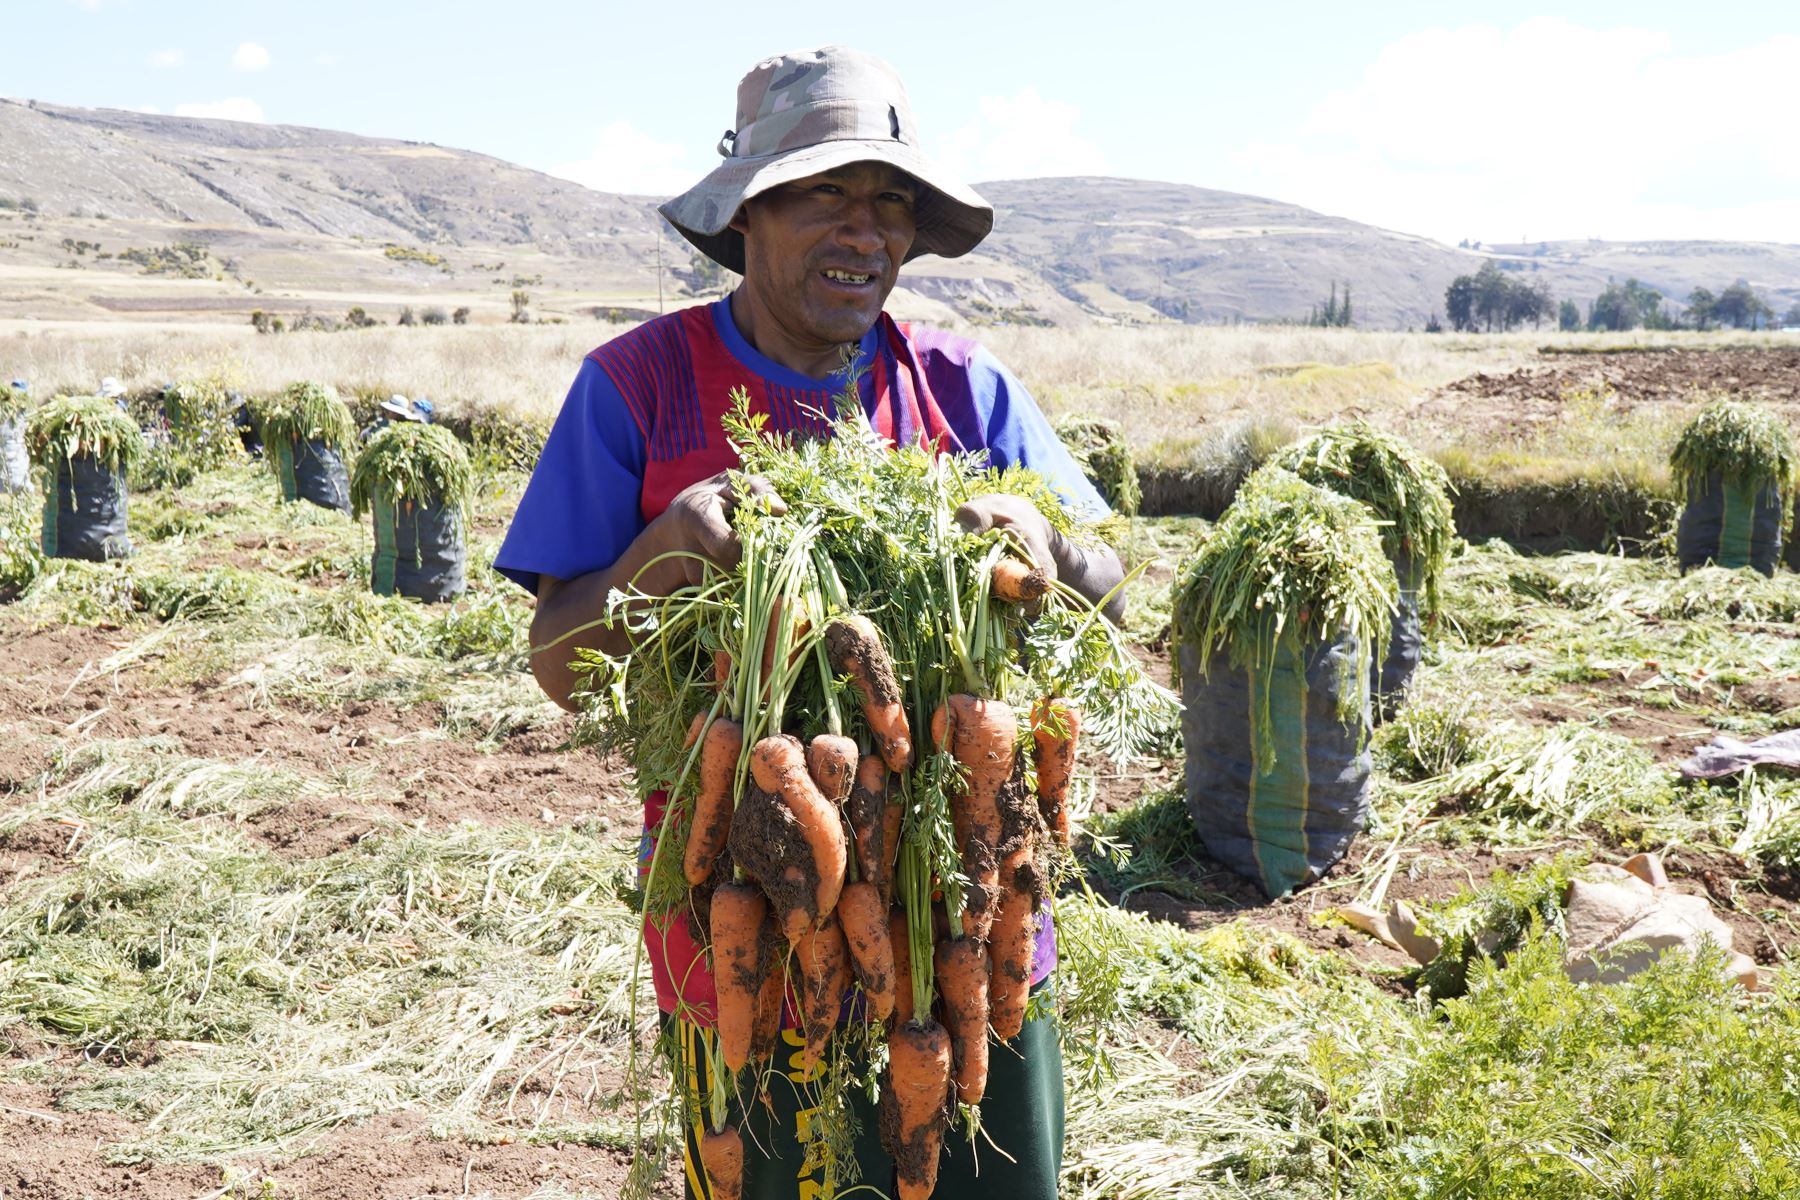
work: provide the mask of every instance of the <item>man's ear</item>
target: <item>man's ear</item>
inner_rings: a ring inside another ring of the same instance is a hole
[[[747,234],[747,225],[746,206],[741,204],[728,223],[727,228],[743,234]]]

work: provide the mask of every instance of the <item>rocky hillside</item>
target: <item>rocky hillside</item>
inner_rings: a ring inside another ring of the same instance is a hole
[[[512,291],[528,290],[539,315],[650,308],[703,295],[706,281],[690,272],[690,250],[656,217],[653,199],[602,194],[489,156],[431,145],[314,129],[0,100],[0,316],[220,313],[256,307],[293,311],[366,302],[375,313],[417,300],[470,307],[480,319],[503,319]],[[1800,298],[1800,247],[1709,243],[1570,243],[1466,250],[1256,197],[1172,184],[1085,177],[990,182],[979,186],[998,208],[997,230],[979,252],[959,261],[922,260],[907,268],[895,307],[916,316],[1058,323],[1301,319],[1337,280],[1350,282],[1359,326],[1418,327],[1439,310],[1448,281],[1494,256],[1546,273],[1555,294],[1585,302],[1612,277],[1636,276],[1676,298],[1748,277],[1783,311]],[[205,248],[204,269],[146,281],[153,249],[178,243]]]

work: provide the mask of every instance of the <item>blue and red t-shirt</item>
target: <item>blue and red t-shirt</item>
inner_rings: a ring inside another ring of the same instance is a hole
[[[727,300],[659,317],[603,345],[585,359],[550,434],[494,565],[535,595],[541,574],[566,580],[611,566],[681,489],[736,464],[718,424],[733,387],[743,386],[775,432],[822,430],[841,382],[816,380],[761,356],[738,331]],[[1043,475],[1071,507],[1097,518],[1108,510],[1019,380],[977,343],[949,333],[901,326],[883,315],[860,342],[859,396],[876,429],[897,442],[933,441],[950,451],[985,450],[993,467],[1025,466]],[[676,996],[703,1016],[713,1011],[714,991],[702,952],[681,920],[666,929],[646,931],[656,988],[663,1011],[674,1011]],[[1033,983],[1048,975],[1055,962],[1055,935],[1047,918],[1038,945]],[[662,813],[655,797],[646,812],[646,828],[654,828]]]

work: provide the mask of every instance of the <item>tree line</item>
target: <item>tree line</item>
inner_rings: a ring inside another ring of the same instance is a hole
[[[1703,287],[1692,290],[1685,306],[1671,312],[1662,293],[1632,277],[1622,283],[1610,282],[1588,305],[1585,313],[1573,299],[1555,300],[1546,281],[1517,279],[1491,260],[1473,274],[1457,276],[1445,291],[1446,317],[1457,332],[1510,331],[1528,322],[1536,329],[1552,318],[1562,331],[1623,331],[1641,328],[1656,330],[1730,328],[1755,330],[1773,325],[1776,314],[1772,306],[1742,279],[1716,293]],[[1787,326],[1800,326],[1800,303],[1782,318]],[[1439,328],[1435,316],[1428,330]]]

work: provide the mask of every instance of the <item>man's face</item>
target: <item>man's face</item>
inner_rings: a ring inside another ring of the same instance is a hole
[[[773,188],[747,201],[731,224],[745,236],[746,286],[759,310],[778,322],[789,339],[831,347],[859,340],[878,318],[915,236],[915,205],[919,186],[909,176],[884,162],[854,163]]]

